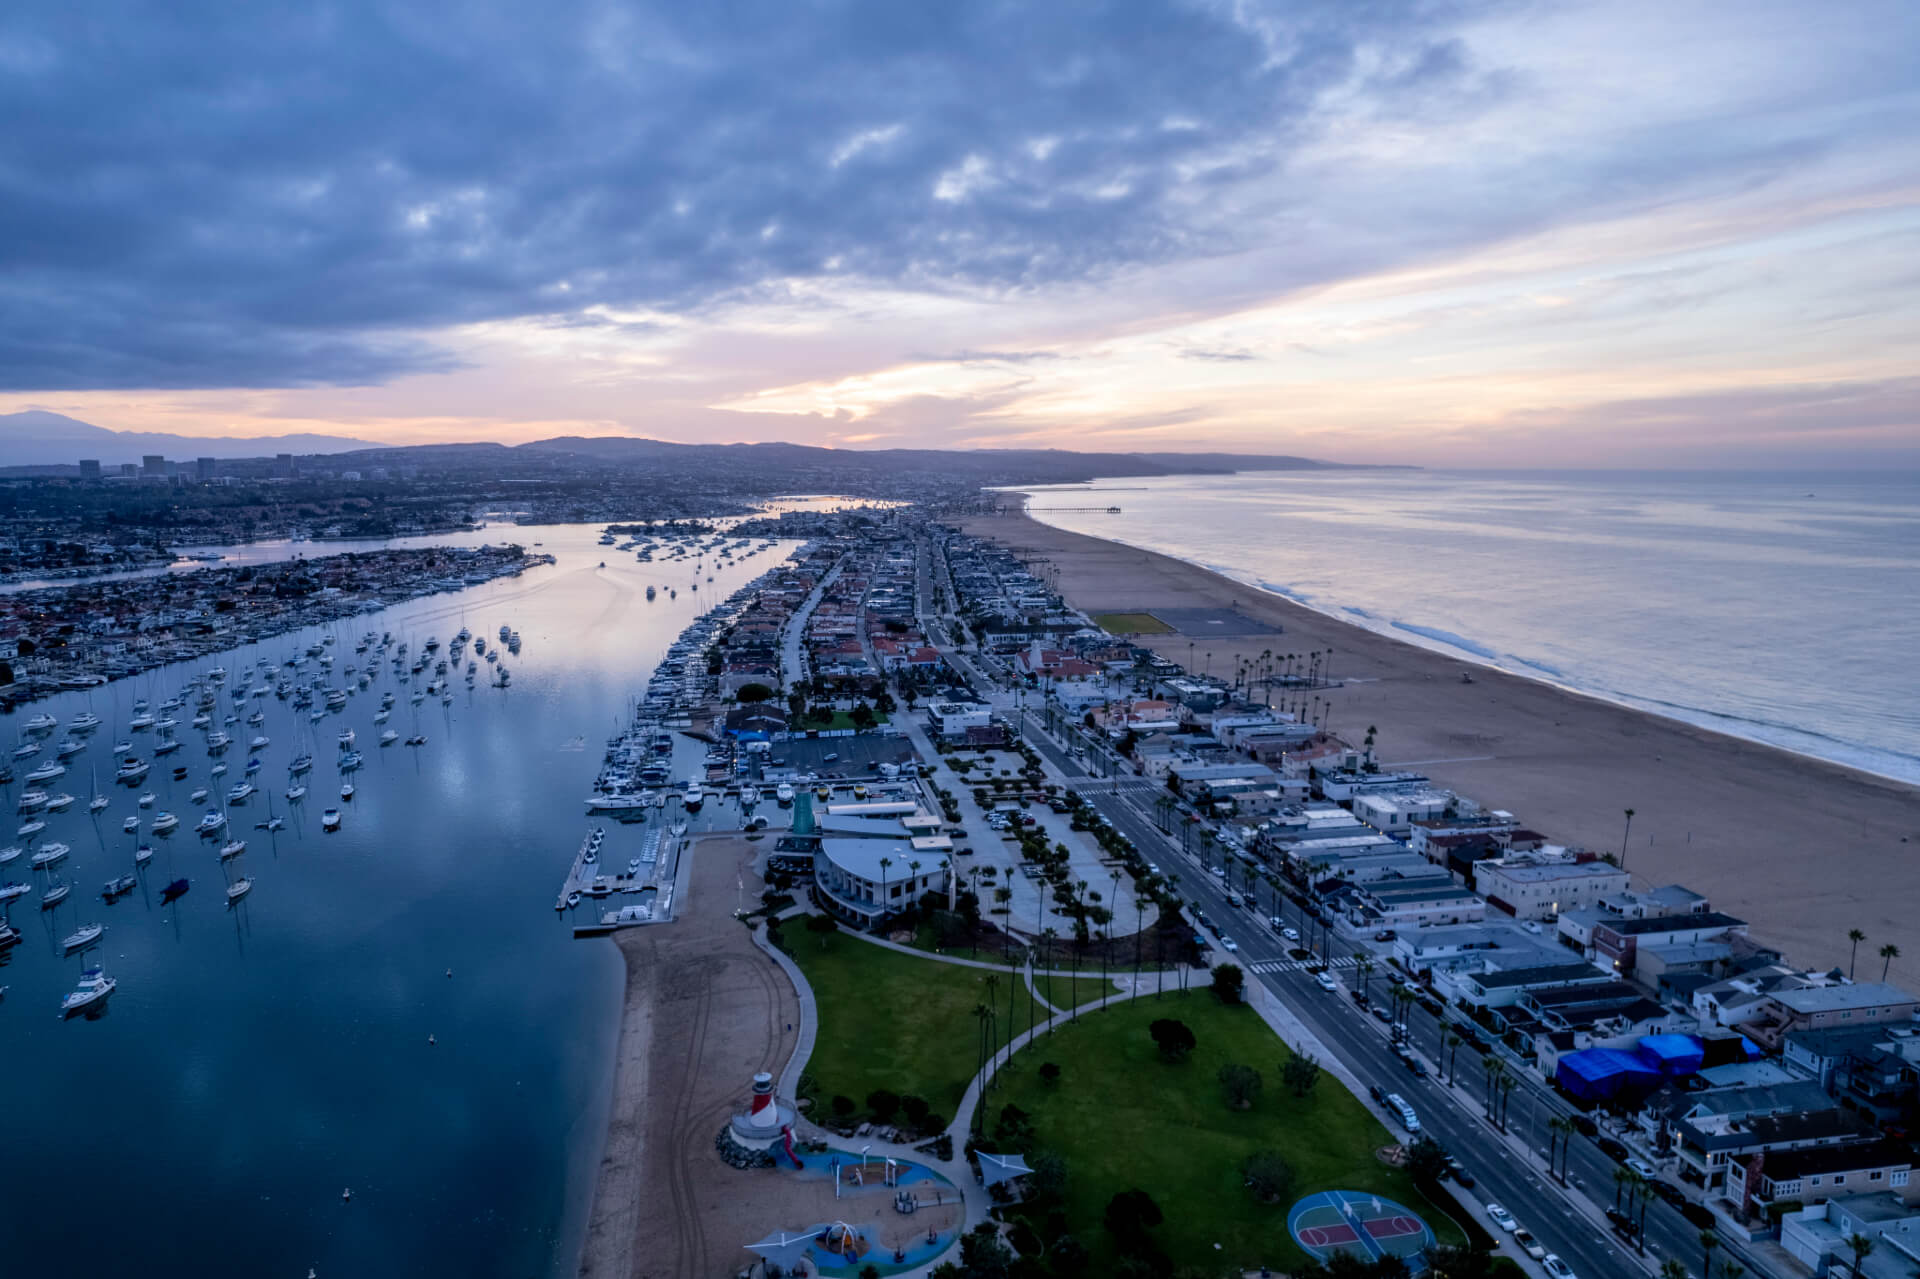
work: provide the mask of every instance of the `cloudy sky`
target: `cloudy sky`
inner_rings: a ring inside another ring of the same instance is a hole
[[[1920,462],[1920,8],[1910,0],[1559,3],[1356,0],[1079,3],[470,3],[412,0],[271,6],[212,0],[24,0],[0,12],[0,411],[49,408],[114,428],[242,435],[317,430],[401,443],[622,433],[686,440],[1268,451],[1445,465],[1759,465]]]

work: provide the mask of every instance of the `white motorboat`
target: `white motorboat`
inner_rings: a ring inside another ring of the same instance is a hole
[[[17,845],[0,848],[0,865],[6,865],[16,860],[26,852],[24,846]]]
[[[288,788],[285,793],[286,798],[290,803],[302,801],[307,793],[307,786],[296,784]]]
[[[42,747],[40,742],[28,742],[16,747],[13,753],[14,758],[19,759],[27,758],[40,754]]]
[[[98,716],[89,711],[77,715],[69,723],[69,733],[75,733],[89,732],[98,728],[102,721]]]
[[[340,757],[337,764],[339,771],[346,772],[358,769],[364,762],[364,754],[357,751],[349,751]]]
[[[194,729],[205,729],[211,726],[211,716],[205,712],[199,712],[192,717],[190,724]]]
[[[256,823],[255,829],[268,831],[270,833],[274,833],[284,829],[286,822],[284,818],[276,815]]]
[[[71,850],[69,845],[61,842],[50,842],[42,847],[32,855],[30,864],[33,869],[40,869],[52,866],[67,858]]]
[[[390,718],[390,711],[384,709],[375,713],[373,717],[373,722],[377,724],[385,724]]]
[[[154,855],[154,850],[152,846],[147,844],[142,844],[136,848],[134,859],[137,867],[143,867],[151,861]]]
[[[219,855],[220,861],[228,861],[241,855],[246,851],[247,845],[246,841],[238,839],[232,839],[222,846]]]
[[[139,798],[137,803],[140,808],[151,808],[156,801],[156,797],[154,793],[150,792],[145,792]]]
[[[190,803],[197,804],[204,802],[207,798],[209,794],[209,788],[203,787],[195,789],[189,796]]]
[[[106,926],[96,923],[90,923],[81,926],[62,940],[63,954],[69,954],[89,948],[98,942],[104,933]]]
[[[129,728],[136,732],[152,728],[157,720],[151,712],[143,712],[131,718]]]
[[[144,779],[150,770],[150,764],[146,761],[130,756],[123,761],[116,771],[116,780],[127,785],[134,785]]]
[[[46,802],[46,812],[62,812],[71,807],[77,801],[71,793],[62,792],[50,796]]]
[[[17,881],[10,881],[4,884],[0,884],[0,906],[9,903],[30,892],[30,885]]]
[[[340,798],[344,801],[351,801],[355,792],[355,787],[350,781],[342,785],[340,792]]]
[[[208,810],[196,825],[196,832],[205,835],[212,834],[223,828],[228,823],[225,814],[217,810]]]
[[[57,718],[51,714],[43,712],[35,714],[25,721],[25,730],[30,733],[51,733],[58,724]]]
[[[132,750],[132,743],[130,739],[123,739],[113,744],[112,752],[116,755],[124,755]]]
[[[123,874],[106,882],[103,888],[102,898],[110,902],[115,900],[138,885],[139,879],[135,874]]]
[[[222,730],[215,730],[209,734],[206,741],[207,747],[210,753],[221,751],[229,747],[232,740],[230,736]]]
[[[297,775],[309,771],[313,763],[313,758],[311,754],[304,753],[297,756],[290,762],[289,767],[290,774]]]
[[[77,988],[64,997],[61,1006],[62,1017],[66,1018],[85,1011],[104,1002],[117,989],[117,980],[104,974],[100,967],[86,969]]]
[[[72,885],[67,882],[50,886],[42,895],[40,901],[40,909],[44,911],[54,909],[70,894]]]
[[[56,779],[64,775],[67,771],[66,765],[54,761],[49,761],[36,767],[27,773],[24,780],[30,784],[35,784]]]
[[[247,895],[253,887],[253,882],[251,878],[243,877],[229,884],[226,890],[227,905],[231,907]]]
[[[270,744],[270,738],[265,735],[257,735],[251,739],[249,746],[249,751],[255,751],[262,750]]]
[[[56,757],[62,759],[68,758],[86,749],[88,745],[86,741],[69,738],[59,744],[56,748]]]
[[[123,821],[123,833],[137,833],[141,826],[140,818],[136,815],[129,815]]]
[[[151,825],[151,831],[155,834],[166,834],[177,828],[179,824],[179,818],[169,811],[161,811],[154,819]]]
[[[17,801],[17,812],[24,814],[38,812],[46,807],[51,797],[46,791],[38,789],[24,790]]]
[[[210,777],[217,778],[226,774],[229,770],[228,764],[221,762],[214,764],[210,770]]]
[[[704,800],[704,793],[702,787],[696,782],[688,782],[683,795],[683,807],[690,812],[698,811],[702,807]]]
[[[243,780],[230,788],[227,794],[227,799],[230,804],[237,804],[243,802],[255,793],[256,787],[250,782]]]
[[[343,750],[352,746],[357,738],[353,729],[349,728],[338,733],[336,739],[339,746]]]
[[[329,832],[340,830],[342,819],[340,809],[330,808],[323,813],[322,820],[322,830]]]
[[[111,805],[108,796],[96,794],[89,802],[88,809],[91,814],[97,814]]]

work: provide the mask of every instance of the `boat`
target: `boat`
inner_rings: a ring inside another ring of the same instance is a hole
[[[340,771],[345,772],[357,769],[364,763],[364,754],[356,750],[342,755],[337,763]]]
[[[342,731],[337,735],[337,742],[340,748],[344,749],[352,746],[357,738],[353,729],[349,728]]]
[[[117,987],[117,980],[106,975],[101,968],[93,967],[84,972],[76,989],[62,998],[61,1013],[63,1019],[85,1012],[100,1004],[104,1003]]]
[[[137,803],[140,808],[151,808],[156,801],[156,797],[154,793],[150,792],[145,792],[139,798]]]
[[[209,753],[216,753],[230,747],[232,739],[224,730],[215,730],[207,735],[206,743]]]
[[[52,866],[67,858],[71,851],[70,845],[60,842],[50,842],[34,853],[30,860],[30,867],[36,870]]]
[[[0,848],[0,865],[10,864],[24,854],[25,850],[21,844]]]
[[[86,749],[88,742],[69,738],[59,744],[56,748],[56,758],[65,759]]]
[[[340,792],[340,796],[343,801],[351,801],[355,792],[355,787],[351,782],[347,782],[342,785]]]
[[[63,954],[69,954],[89,948],[96,944],[104,933],[106,926],[96,923],[82,925],[74,932],[62,939]]]
[[[243,854],[247,847],[246,841],[237,839],[228,841],[220,850],[219,857],[221,861],[228,861]]]
[[[22,814],[41,811],[46,807],[51,797],[45,790],[24,790],[17,803],[17,811]]]
[[[8,904],[20,897],[25,895],[31,890],[29,885],[19,881],[9,881],[0,885],[0,905]]]
[[[255,751],[262,750],[270,744],[270,738],[265,735],[257,735],[250,740],[249,747],[249,751]]]
[[[243,802],[256,792],[256,787],[250,782],[243,780],[230,788],[227,794],[227,801],[231,804],[238,804]]]
[[[28,758],[39,754],[42,748],[40,743],[36,742],[22,744],[15,749],[13,753],[14,758],[19,759]]]
[[[307,787],[303,785],[295,785],[289,787],[285,793],[286,799],[290,802],[298,802],[304,798],[307,792]]]
[[[651,805],[652,801],[650,796],[643,794],[605,794],[588,797],[585,802],[588,812],[605,812],[612,813],[643,810]]]
[[[71,884],[62,883],[50,886],[42,895],[40,902],[40,907],[43,911],[53,909],[63,901],[71,892]]]
[[[244,877],[229,884],[226,891],[227,906],[232,907],[249,893],[253,885],[253,881],[249,878]]]
[[[214,778],[218,778],[229,771],[228,765],[223,762],[214,764],[210,770],[210,776]]]
[[[196,729],[207,729],[211,724],[211,716],[204,712],[195,714],[190,722],[191,726]]]
[[[155,743],[153,749],[156,756],[168,755],[177,751],[181,748],[181,742],[173,738],[166,738]]]
[[[136,867],[143,867],[151,861],[154,855],[154,848],[147,843],[137,846],[134,857]]]
[[[154,819],[151,825],[151,831],[155,834],[166,834],[177,828],[179,824],[179,818],[169,811],[161,811]]]
[[[151,712],[143,712],[132,717],[129,723],[129,729],[137,732],[152,728],[156,722],[156,718]]]
[[[113,744],[112,753],[116,755],[122,755],[132,751],[132,743],[130,739],[123,739]]]
[[[425,734],[416,734],[407,738],[405,744],[411,747],[423,746],[428,740]]]
[[[209,788],[201,787],[194,790],[189,797],[190,803],[198,804],[205,801],[210,793]]]
[[[397,730],[387,729],[380,734],[379,743],[382,747],[390,745],[399,739],[399,734]]]
[[[135,757],[128,757],[116,770],[116,780],[130,786],[144,780],[150,770],[150,763]]]
[[[208,810],[197,824],[196,831],[203,835],[209,835],[218,831],[227,824],[227,819],[224,813],[217,810]]]
[[[190,887],[190,880],[181,878],[171,882],[163,888],[161,904],[165,905],[173,903],[186,894]]]
[[[704,793],[701,786],[696,782],[689,782],[683,795],[683,805],[688,812],[698,811],[702,807],[704,800]]]
[[[339,831],[341,824],[341,814],[339,809],[329,808],[323,813],[322,822],[322,830],[329,832]]]
[[[109,902],[130,891],[139,884],[138,876],[131,874],[124,874],[106,882],[102,892],[102,897]]]
[[[96,794],[89,802],[88,807],[89,814],[97,814],[111,805],[108,796]]]
[[[130,815],[123,820],[123,833],[136,833],[140,827],[140,818],[136,815]]]
[[[102,721],[97,715],[89,711],[75,716],[69,723],[69,733],[75,733],[89,732],[98,728]]]
[[[286,823],[284,818],[279,816],[273,816],[256,823],[255,829],[274,833],[284,829]]]
[[[46,803],[46,810],[50,812],[63,812],[75,803],[75,797],[69,793],[62,792],[49,797]]]
[[[289,766],[290,774],[297,775],[309,771],[314,763],[312,755],[303,753],[292,760]]]

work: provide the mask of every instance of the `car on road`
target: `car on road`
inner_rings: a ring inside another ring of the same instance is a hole
[[[1374,935],[1374,941],[1385,942],[1396,940],[1397,936],[1397,932],[1392,929],[1384,929],[1377,931]]]
[[[1427,1078],[1428,1072],[1423,1063],[1409,1051],[1401,1055],[1401,1060],[1408,1072],[1417,1078]]]
[[[1699,1203],[1688,1201],[1678,1205],[1679,1213],[1695,1228],[1703,1230],[1714,1228],[1717,1220],[1711,1210]]]
[[[1161,874],[1160,868],[1156,863],[1148,862],[1147,867],[1148,872],[1153,875],[1157,875]]]
[[[1397,1094],[1389,1093],[1384,1104],[1389,1111],[1398,1115],[1403,1127],[1411,1134],[1420,1132],[1421,1126],[1417,1113],[1412,1106]]]
[[[1570,1267],[1555,1254],[1548,1253],[1541,1260],[1542,1267],[1552,1279],[1576,1279],[1575,1274]]]
[[[1377,1103],[1384,1103],[1386,1095],[1383,1089],[1376,1084],[1369,1084],[1368,1088],[1371,1099]]]
[[[1512,1237],[1513,1243],[1534,1260],[1542,1260],[1546,1254],[1545,1249],[1531,1232],[1522,1227],[1514,1232]]]
[[[1656,1179],[1658,1175],[1656,1170],[1648,1163],[1638,1158],[1629,1158],[1624,1161],[1626,1167],[1630,1170],[1649,1181]]]
[[[1589,1117],[1583,1114],[1574,1113],[1569,1120],[1580,1134],[1589,1138],[1595,1138],[1600,1134],[1597,1124]]]
[[[1518,1223],[1511,1213],[1498,1203],[1489,1203],[1486,1207],[1487,1215],[1499,1228],[1508,1233],[1512,1233],[1518,1230]]]
[[[1601,1136],[1594,1139],[1595,1146],[1602,1153],[1617,1162],[1625,1162],[1629,1157],[1630,1151],[1620,1142],[1610,1137]]]
[[[1325,991],[1332,992],[1337,990],[1337,984],[1330,974],[1324,971],[1315,975],[1315,981],[1318,986]]]
[[[1471,1189],[1477,1184],[1476,1179],[1457,1158],[1449,1155],[1447,1162],[1447,1171],[1460,1187]]]
[[[1229,935],[1221,934],[1220,941],[1222,948],[1231,953],[1235,952],[1239,949],[1237,944],[1233,938]]]
[[[1283,939],[1289,942],[1297,943],[1300,939],[1298,931],[1290,927],[1282,927],[1280,931]]]
[[[1679,1187],[1669,1182],[1657,1180],[1652,1183],[1650,1189],[1655,1195],[1676,1208],[1681,1206],[1687,1202],[1684,1194]]]

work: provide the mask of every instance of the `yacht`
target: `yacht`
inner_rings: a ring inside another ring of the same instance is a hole
[[[49,794],[43,790],[38,789],[24,790],[17,801],[17,811],[23,814],[37,812],[45,808],[50,798]]]
[[[209,835],[218,831],[227,824],[227,819],[224,813],[217,810],[208,810],[197,824],[196,831],[203,835]]]
[[[304,753],[294,757],[289,766],[290,775],[299,775],[310,770],[313,764],[313,758],[311,754]]]
[[[177,828],[179,823],[177,816],[168,811],[162,811],[154,819],[151,825],[151,829],[154,834],[166,834]]]
[[[82,713],[69,722],[69,733],[89,732],[98,728],[102,721],[98,716],[89,711]]]
[[[196,729],[207,729],[211,724],[211,716],[203,712],[195,715],[190,722],[191,726]]]
[[[224,762],[217,762],[209,770],[211,777],[217,778],[226,774],[229,770],[229,766]]]
[[[698,781],[691,781],[687,784],[683,797],[683,805],[688,812],[699,811],[704,801],[704,793]]]
[[[154,848],[147,843],[137,846],[134,857],[136,867],[143,867],[151,861],[154,855]]]
[[[137,802],[140,808],[151,808],[156,801],[156,795],[152,792],[145,792],[139,798]]]
[[[364,761],[364,754],[356,750],[350,751],[340,757],[338,764],[339,770],[343,772],[353,771],[361,766]]]
[[[254,751],[262,750],[270,744],[270,738],[265,735],[257,735],[249,742],[249,750]]]
[[[70,738],[61,742],[56,748],[56,757],[62,759],[68,758],[77,753],[86,749],[88,743],[82,740]]]
[[[88,809],[90,814],[97,814],[111,805],[108,796],[97,794],[89,802]]]
[[[80,950],[88,949],[98,942],[105,930],[104,924],[91,923],[83,925],[62,940],[63,954],[70,954]]]
[[[144,779],[150,770],[150,763],[129,755],[116,771],[116,780],[131,785],[135,784]]]
[[[376,712],[372,718],[375,724],[385,724],[390,719],[391,711],[383,709]]]
[[[0,848],[0,865],[10,864],[24,854],[25,850],[24,846],[17,845]]]
[[[50,886],[42,895],[40,901],[40,909],[44,911],[54,909],[70,894],[72,885],[67,882]]]
[[[585,802],[588,812],[606,812],[613,813],[631,811],[639,811],[651,806],[651,797],[644,794],[604,794],[589,797]]]
[[[340,732],[337,736],[337,742],[340,748],[344,749],[352,746],[356,739],[355,731],[349,728]]]
[[[340,798],[344,801],[351,801],[355,792],[355,787],[350,781],[343,784],[340,791]]]
[[[206,742],[209,753],[214,753],[228,748],[231,744],[232,740],[230,736],[222,730],[216,730],[208,734]]]
[[[219,855],[220,861],[228,861],[241,855],[246,851],[247,846],[246,841],[238,839],[231,839],[220,850]]]
[[[217,666],[208,671],[208,679],[213,682],[218,683],[224,683],[227,678],[227,670],[223,667]]]
[[[387,729],[380,734],[379,743],[382,746],[387,746],[398,740],[400,735],[397,730]]]
[[[28,893],[30,889],[29,885],[18,881],[10,881],[0,885],[0,905],[5,905]],[[0,923],[0,930],[8,927],[4,923]],[[0,944],[12,944],[1,939]],[[15,940],[19,936],[14,934]]]
[[[29,785],[56,779],[64,775],[67,771],[66,765],[53,761],[49,761],[36,767],[24,775],[24,779]]]
[[[117,980],[106,975],[100,967],[85,970],[77,988],[64,997],[61,1006],[62,1018],[69,1017],[86,1011],[97,1005],[104,1003],[117,987]]]
[[[40,753],[42,748],[41,743],[37,742],[27,742],[16,747],[13,753],[14,758],[19,759],[29,758]]]
[[[284,794],[289,803],[298,802],[304,798],[307,792],[307,786],[296,784],[288,788]]]
[[[153,747],[154,754],[158,756],[170,754],[179,750],[182,744],[177,738],[166,738],[156,742]]]
[[[251,890],[254,882],[249,878],[242,877],[227,886],[226,893],[227,903],[230,908],[247,895]]]
[[[140,827],[140,818],[136,815],[130,815],[123,820],[123,833],[137,833]]]
[[[67,844],[59,842],[52,842],[45,845],[33,854],[30,863],[32,869],[40,869],[54,865],[67,858],[71,850]]]
[[[342,820],[340,810],[329,807],[322,815],[322,830],[329,832],[340,830]]]
[[[156,718],[151,712],[142,712],[130,718],[129,728],[136,732],[152,728],[156,722]]]
[[[242,781],[231,787],[228,792],[227,799],[230,804],[236,804],[241,803],[255,793],[256,787],[250,782]]]
[[[203,787],[195,789],[189,796],[190,803],[197,804],[204,802],[207,798],[209,794],[209,788]]]
[[[137,876],[133,874],[124,874],[106,882],[102,892],[103,899],[111,902],[138,885],[139,881]]]
[[[75,803],[75,797],[70,793],[62,792],[50,796],[46,802],[46,811],[51,812],[63,812]]]

